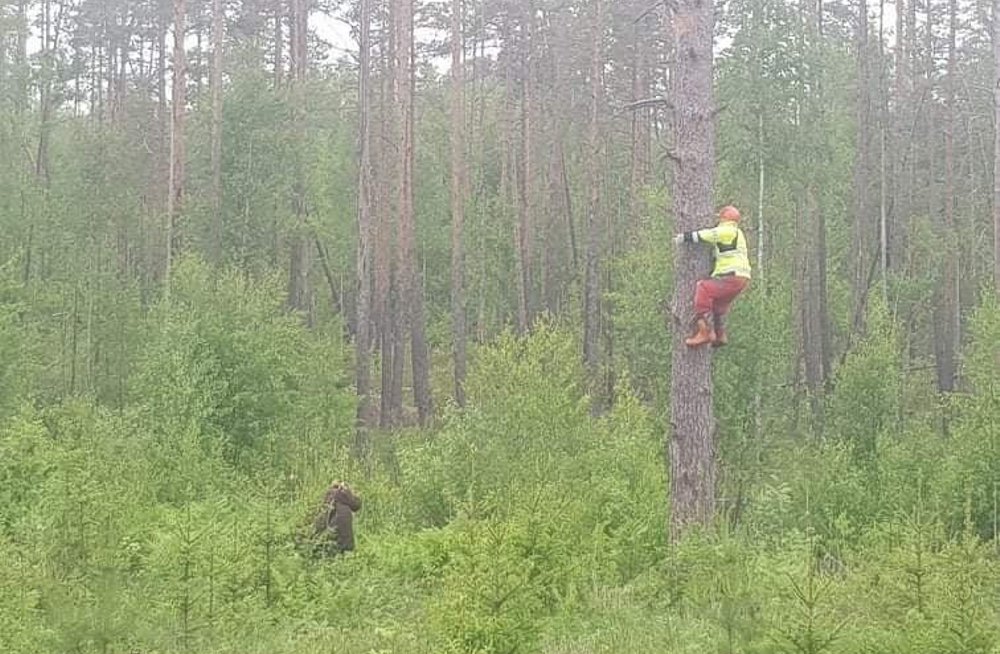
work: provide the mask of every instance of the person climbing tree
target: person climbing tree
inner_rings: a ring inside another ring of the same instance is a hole
[[[674,242],[678,247],[683,243],[708,243],[713,245],[714,264],[711,277],[697,281],[694,301],[695,311],[694,323],[695,333],[684,341],[688,347],[696,347],[710,343],[715,347],[728,343],[724,320],[732,302],[749,285],[751,274],[746,237],[738,225],[740,214],[734,206],[725,206],[720,210],[716,227],[681,233],[674,236]]]

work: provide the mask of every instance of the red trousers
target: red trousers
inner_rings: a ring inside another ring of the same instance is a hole
[[[727,314],[733,301],[749,284],[750,279],[734,276],[716,277],[699,280],[696,285],[696,289],[694,303],[696,315],[708,317],[712,315],[723,316]]]

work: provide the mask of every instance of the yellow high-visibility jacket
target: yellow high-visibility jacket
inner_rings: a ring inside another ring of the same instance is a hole
[[[685,233],[685,240],[692,242],[705,242],[713,245],[714,263],[712,276],[716,277],[733,275],[746,278],[751,278],[751,268],[748,256],[746,236],[735,221],[721,221],[716,227]]]

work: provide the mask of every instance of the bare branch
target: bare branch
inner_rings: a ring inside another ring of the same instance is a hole
[[[674,151],[670,149],[666,149],[662,157],[668,159],[676,164],[680,164],[681,160],[680,156]]]
[[[658,107],[662,106],[672,110],[673,106],[666,98],[660,97],[653,97],[632,102],[623,106],[621,112],[638,110],[653,107]]]

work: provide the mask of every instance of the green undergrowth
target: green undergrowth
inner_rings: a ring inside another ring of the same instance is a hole
[[[528,339],[507,335],[474,350],[466,409],[448,408],[434,429],[371,434],[372,454],[364,463],[350,457],[355,406],[348,379],[349,356],[337,331],[309,331],[281,311],[278,286],[234,277],[208,280],[194,264],[179,267],[174,297],[150,311],[143,350],[128,379],[128,402],[114,407],[84,396],[44,405],[24,397],[8,406],[0,431],[0,648],[13,654],[126,652],[434,654],[751,653],[991,653],[999,651],[997,530],[994,366],[998,311],[989,304],[977,313],[965,366],[973,389],[947,401],[949,435],[904,403],[921,388],[898,374],[899,348],[890,319],[873,312],[868,337],[850,351],[827,397],[824,434],[792,431],[796,421],[781,414],[789,398],[752,402],[764,387],[743,381],[730,358],[716,362],[722,415],[720,522],[673,545],[666,540],[668,496],[662,410],[635,394],[627,370],[619,374],[614,406],[593,418],[573,333],[541,324]],[[349,479],[365,500],[356,522],[358,550],[335,559],[318,559],[302,545],[324,487],[333,478]],[[749,331],[775,319],[760,297],[734,323]]]

